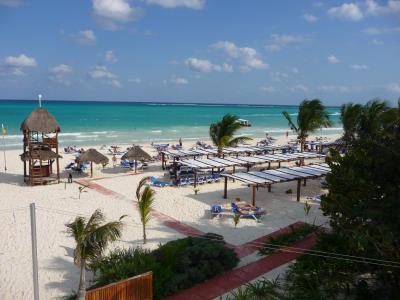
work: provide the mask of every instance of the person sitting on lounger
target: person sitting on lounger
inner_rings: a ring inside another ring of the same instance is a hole
[[[246,202],[242,201],[241,200],[240,198],[236,198],[235,201],[235,203],[239,210],[244,211],[257,211],[262,212],[263,210],[262,208],[254,206]]]

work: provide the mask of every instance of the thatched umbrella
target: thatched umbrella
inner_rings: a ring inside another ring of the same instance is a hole
[[[109,158],[99,152],[95,149],[92,148],[85,151],[79,156],[77,160],[79,163],[90,162],[91,166],[91,178],[93,175],[93,162],[97,164],[105,164],[109,162]]]
[[[151,158],[151,156],[141,148],[138,146],[134,146],[130,148],[127,153],[124,154],[121,158],[121,160],[127,160],[131,161],[134,160],[135,162],[135,174],[136,172],[136,161],[150,160]]]
[[[21,131],[48,132],[46,133],[55,132],[60,132],[60,127],[53,115],[49,113],[47,109],[39,108],[33,111],[32,111],[30,115],[24,120],[20,127]]]

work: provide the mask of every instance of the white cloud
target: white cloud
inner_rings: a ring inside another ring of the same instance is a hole
[[[73,70],[72,69],[69,65],[64,64],[60,64],[60,65],[53,67],[49,72],[49,79],[53,81],[61,84],[68,85],[70,84],[70,81],[66,79],[66,76],[71,73],[72,73]]]
[[[340,63],[340,60],[333,55],[329,55],[327,59],[329,63],[333,64],[337,64]]]
[[[344,3],[341,5],[336,7],[332,7],[328,9],[327,14],[329,17],[343,19],[353,21],[359,21],[364,18],[364,15],[358,4],[354,3]]]
[[[95,33],[91,30],[83,30],[75,34],[72,34],[71,37],[78,43],[84,45],[94,45],[96,42],[96,38]]]
[[[364,29],[363,32],[370,35],[378,35],[396,33],[400,33],[400,27],[392,27],[382,28],[371,27]]]
[[[400,16],[400,1],[396,0],[388,0],[387,5],[385,6],[380,5],[380,4],[373,0],[367,0],[366,3],[366,14],[377,16],[389,14],[399,14]]]
[[[266,92],[271,93],[275,92],[276,91],[275,87],[271,86],[261,86],[259,89]]]
[[[277,71],[278,72],[270,72],[269,74],[272,80],[279,82],[280,82],[285,79],[289,78],[289,75],[286,73],[281,72]]]
[[[351,69],[356,70],[367,70],[368,68],[368,66],[364,64],[353,64],[349,66]]]
[[[395,93],[400,93],[400,83],[390,83],[392,84],[388,84],[386,88],[387,91]]]
[[[243,64],[241,67],[242,71],[249,71],[253,69],[268,69],[269,65],[263,61],[260,55],[254,48],[246,47],[237,47],[234,43],[227,41],[220,41],[211,45],[211,48],[216,49],[220,49],[226,52],[228,56],[232,58],[239,59]]]
[[[128,79],[128,82],[139,84],[142,82],[141,78],[130,78],[132,79]]]
[[[185,78],[181,77],[174,77],[170,79],[170,83],[177,85],[186,85],[190,82]]]
[[[293,92],[301,91],[299,92],[302,92],[307,93],[309,90],[310,89],[306,86],[302,84],[298,84],[294,86],[289,89]]]
[[[35,58],[31,57],[28,57],[28,56],[24,54],[20,54],[19,56],[9,56],[4,59],[4,64],[8,66],[15,67],[33,67],[37,66],[37,64]]]
[[[154,4],[159,5],[163,7],[168,8],[184,7],[194,9],[200,9],[204,8],[205,0],[145,0],[147,4]]]
[[[19,76],[24,75],[23,69],[26,68],[32,67],[36,67],[37,65],[35,58],[31,57],[28,56],[24,54],[20,54],[19,56],[9,56],[0,61],[0,75],[14,75]]]
[[[353,91],[360,90],[357,88],[348,86],[340,85],[321,85],[323,86],[319,86],[317,89],[323,92],[333,92],[348,93]]]
[[[105,57],[106,61],[112,63],[116,63],[118,60],[113,50],[110,50],[106,52]]]
[[[293,74],[297,74],[301,72],[295,67],[294,66],[291,70],[291,71]]]
[[[201,72],[210,72],[214,71],[219,72],[233,72],[233,66],[226,63],[221,64],[223,65],[212,64],[209,60],[190,57],[190,58],[186,59],[185,63],[191,70]]]
[[[132,19],[136,8],[131,7],[130,3],[126,0],[92,0],[93,9],[95,14],[98,16],[106,18],[117,21],[128,21]]]
[[[113,73],[106,68],[108,67],[102,66],[96,66],[89,72],[89,76],[93,79],[101,80],[103,82],[107,83],[116,87],[120,87],[122,85],[121,84],[118,80],[118,76]]]
[[[0,5],[2,5],[10,7],[15,7],[19,6],[22,2],[21,0],[0,0]]]
[[[318,21],[318,17],[315,16],[311,14],[307,13],[304,14],[300,17],[303,17],[301,18],[310,23],[314,23]]]
[[[385,43],[382,41],[377,39],[373,39],[372,42],[373,45],[378,45],[376,46],[380,45],[383,45]]]
[[[300,35],[289,35],[285,34],[281,35],[277,34],[272,34],[270,43],[265,46],[268,51],[274,52],[279,51],[283,48],[288,46],[293,45],[304,43],[307,39]]]

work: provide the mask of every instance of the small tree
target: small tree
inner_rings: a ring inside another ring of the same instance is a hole
[[[122,219],[126,216],[121,216],[118,221],[110,222],[104,224],[105,218],[102,212],[98,208],[91,216],[88,220],[83,217],[77,217],[72,223],[66,224],[67,231],[75,240],[76,246],[74,250],[74,263],[80,267],[80,276],[78,292],[78,299],[83,300],[85,299],[86,289],[86,281],[85,274],[88,261],[89,262],[94,262],[99,259],[100,259],[109,242],[112,242],[116,240],[121,236],[121,231],[123,226]]]
[[[136,195],[137,199],[138,200],[137,205],[139,212],[141,221],[143,228],[143,242],[145,245],[147,241],[146,232],[146,227],[151,218],[151,211],[155,199],[154,198],[155,193],[153,189],[148,185],[146,185],[146,184],[149,179],[149,177],[145,177],[140,181],[136,191]],[[144,187],[144,189],[142,193],[141,190],[143,187]]]
[[[218,157],[222,156],[223,150],[224,147],[228,147],[235,146],[240,142],[247,140],[251,140],[251,138],[244,136],[234,137],[235,133],[243,126],[238,122],[238,117],[230,114],[226,114],[222,119],[223,120],[211,124],[209,130],[209,134],[211,139],[213,143],[218,149]]]
[[[287,120],[291,129],[297,134],[297,138],[300,143],[302,153],[304,150],[304,145],[309,134],[319,128],[324,127],[328,127],[332,124],[327,113],[323,104],[319,99],[314,99],[312,100],[306,100],[302,101],[300,105],[296,124],[292,119],[287,111],[282,112],[283,115]]]

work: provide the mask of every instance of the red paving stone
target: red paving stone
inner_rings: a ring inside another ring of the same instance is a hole
[[[292,247],[300,248],[294,252],[287,248],[273,254],[269,255],[247,265],[234,269],[198,285],[180,292],[167,298],[169,300],[188,300],[201,299],[205,300],[209,299],[213,299],[226,293],[268,272],[297,258],[307,249],[311,248],[315,245],[316,240],[314,235],[311,235],[306,238],[292,245]]]

